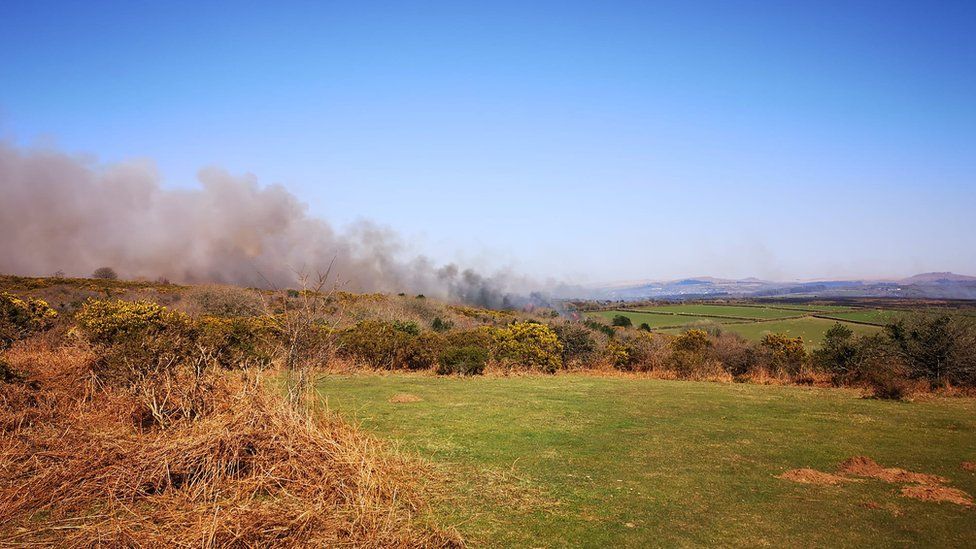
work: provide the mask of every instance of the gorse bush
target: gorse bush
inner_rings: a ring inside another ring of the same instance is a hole
[[[12,342],[51,328],[58,316],[57,312],[53,309],[43,300],[31,298],[20,298],[6,292],[0,292],[0,351],[9,346]]]
[[[209,316],[198,319],[195,323],[196,339],[197,347],[207,360],[224,368],[268,367],[278,351],[280,333],[278,320],[268,316],[242,317],[222,317]]]
[[[74,317],[81,331],[93,343],[102,347],[102,356],[94,370],[101,379],[110,385],[133,386],[148,376],[167,377],[183,367],[199,370],[203,364],[194,342],[194,330],[189,316],[148,301],[105,301],[88,299]]]
[[[546,325],[537,323],[516,321],[502,328],[497,329],[494,333],[495,356],[504,367],[511,369],[530,369],[551,373],[562,367],[562,357],[563,349],[558,337],[554,331]]]
[[[568,364],[569,362],[584,363],[592,359],[597,349],[597,345],[592,333],[588,328],[582,325],[574,323],[562,323],[552,326],[553,331],[555,332],[562,346],[562,359],[564,364]]]
[[[420,332],[415,323],[395,323],[372,320],[362,321],[338,334],[338,344],[340,353],[360,360],[372,367],[382,369],[423,369],[435,366],[443,346],[443,340],[438,334],[427,332]]]
[[[438,363],[437,373],[444,375],[454,374],[465,375],[478,375],[483,373],[489,358],[489,352],[485,347],[469,345],[460,347],[452,346],[441,352]]]
[[[690,329],[674,338],[670,343],[671,353],[668,361],[670,368],[682,375],[691,375],[704,367],[709,358],[708,351],[712,344],[706,331],[699,329]]]
[[[767,366],[773,371],[779,371],[791,374],[797,374],[807,358],[807,353],[801,337],[790,337],[784,334],[773,333],[764,335],[759,345]]]
[[[223,317],[207,316],[195,318],[148,301],[116,301],[87,300],[75,316],[79,330],[90,342],[103,348],[102,358],[96,371],[110,384],[130,385],[145,376],[153,374],[171,375],[183,368],[198,372],[207,367],[231,368],[262,367],[270,365],[280,347],[279,321],[269,316],[247,317]]]
[[[431,327],[435,332],[444,332],[449,330],[454,327],[454,322],[449,320],[445,321],[438,316],[434,318],[432,322]]]
[[[190,317],[183,313],[172,311],[156,303],[148,301],[99,300],[89,299],[83,305],[75,316],[75,320],[92,342],[102,344],[113,344],[136,338],[149,338],[167,329],[181,328],[189,327]]]

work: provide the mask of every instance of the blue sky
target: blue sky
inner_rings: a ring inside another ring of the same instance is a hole
[[[110,162],[143,157],[155,160],[169,187],[195,186],[197,170],[208,165],[256,175],[262,183],[283,183],[321,216],[340,226],[365,217],[396,229],[412,249],[441,261],[458,260],[489,268],[506,266],[537,276],[590,281],[706,275],[784,279],[859,276],[902,276],[935,269],[976,273],[976,2],[394,2],[158,3],[13,1],[0,5],[0,136],[23,146],[53,146]]]

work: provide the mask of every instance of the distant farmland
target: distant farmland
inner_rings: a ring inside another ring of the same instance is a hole
[[[719,304],[695,303],[648,306],[589,312],[589,316],[609,322],[617,315],[628,316],[636,327],[646,323],[652,331],[674,334],[693,328],[717,328],[723,331],[735,333],[751,341],[758,341],[767,333],[780,333],[802,337],[809,348],[818,346],[827,330],[838,321],[859,334],[876,333],[887,323],[895,320],[908,311],[876,308],[860,308],[842,305],[802,304]]]

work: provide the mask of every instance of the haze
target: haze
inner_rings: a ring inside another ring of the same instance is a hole
[[[421,254],[437,267],[449,263],[575,283],[704,275],[777,279],[840,277],[899,277],[932,270],[976,274],[976,216],[976,8],[972,2],[835,4],[810,3],[490,2],[477,7],[464,3],[277,3],[265,7],[171,2],[157,5],[14,1],[0,8],[0,131],[8,159],[39,154],[69,155],[93,173],[118,172],[117,164],[138,159],[161,189],[200,189],[199,169],[217,167],[229,179],[281,185],[342,235],[364,218],[398,235],[406,262]],[[14,179],[0,180],[9,207]],[[161,227],[181,224],[179,209]]]

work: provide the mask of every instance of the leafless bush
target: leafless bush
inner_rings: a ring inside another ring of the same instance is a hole
[[[223,317],[240,317],[261,315],[267,312],[267,306],[262,296],[256,291],[237,287],[212,285],[193,288],[187,295],[187,308],[189,313],[211,315]]]

